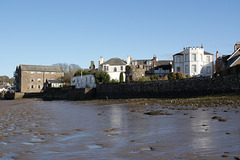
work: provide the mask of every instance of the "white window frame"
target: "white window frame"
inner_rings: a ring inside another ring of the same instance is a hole
[[[198,54],[194,53],[192,55],[192,61],[197,61],[197,55]]]
[[[185,65],[185,73],[189,73],[189,65]]]
[[[196,73],[197,69],[197,67],[194,63],[194,65],[192,65],[192,73]]]

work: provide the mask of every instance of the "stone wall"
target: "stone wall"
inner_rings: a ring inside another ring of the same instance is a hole
[[[96,99],[103,99],[110,98],[108,99],[131,98],[156,98],[179,97],[190,97],[197,96],[214,94],[232,92],[236,92],[240,91],[240,75],[233,76],[222,77],[208,78],[195,78],[176,80],[170,80],[160,81],[148,82],[128,83],[110,84],[106,84],[98,85],[96,89]]]
[[[43,99],[46,100],[88,100],[93,99],[95,98],[95,94],[96,92],[95,88],[83,88],[79,89],[67,88],[50,88],[45,91],[44,90]]]

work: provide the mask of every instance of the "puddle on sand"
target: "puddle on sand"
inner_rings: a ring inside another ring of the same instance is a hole
[[[10,153],[2,156],[0,154],[0,160],[14,160],[12,157],[17,155],[13,153]]]
[[[25,145],[29,145],[33,146],[34,144],[35,143],[23,142],[21,143]]]
[[[103,145],[101,144],[98,144],[94,145],[88,145],[87,147],[90,149],[99,149],[103,148]]]
[[[131,153],[140,153],[144,151],[152,151],[153,150],[152,147],[142,147],[144,148],[139,148],[141,149],[134,151],[129,152]]]
[[[71,135],[64,137],[63,137],[58,141],[66,141],[78,138],[86,136],[86,134],[77,134],[75,135]]]

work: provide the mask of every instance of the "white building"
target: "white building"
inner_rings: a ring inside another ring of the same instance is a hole
[[[105,62],[103,61],[103,57],[101,56],[100,58],[98,70],[100,71],[104,71],[108,73],[110,77],[110,80],[112,80],[112,79],[120,81],[120,75],[122,71],[123,73],[123,79],[125,82],[125,77],[126,67],[127,63],[130,63],[130,57],[129,55],[126,63],[125,61],[118,58],[112,58]]]
[[[185,49],[181,52],[174,55],[173,56],[173,64],[174,72],[182,72],[185,76],[189,75],[190,76],[198,76],[196,77],[205,76],[212,76],[213,74],[214,69],[213,54],[209,53],[205,51],[204,50],[203,46],[199,47],[191,47],[183,48]]]
[[[71,77],[71,86],[73,86],[78,89],[81,88],[96,88],[95,78],[94,75],[90,74],[89,75],[85,75],[79,76]]]

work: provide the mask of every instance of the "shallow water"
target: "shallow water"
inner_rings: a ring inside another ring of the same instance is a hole
[[[209,108],[204,111],[202,109],[194,110],[167,110],[171,115],[151,116],[143,114],[145,111],[150,109],[150,106],[143,106],[137,108],[114,104],[101,106],[90,104],[75,103],[60,101],[45,102],[43,101],[35,101],[30,105],[35,109],[41,110],[42,114],[38,121],[31,122],[28,129],[30,131],[14,136],[6,136],[0,140],[0,155],[3,154],[0,160],[11,159],[40,159],[49,159],[53,160],[62,159],[94,159],[98,160],[103,159],[112,159],[116,160],[125,159],[205,159],[234,159],[234,156],[240,156],[240,113],[233,108],[221,107],[215,109]],[[220,122],[211,118],[216,115],[226,118],[228,122]],[[133,108],[137,112],[130,112]],[[154,109],[163,109],[155,106]],[[228,113],[222,111],[228,109]],[[18,104],[11,107],[18,107]],[[228,157],[221,157],[225,155]]]

